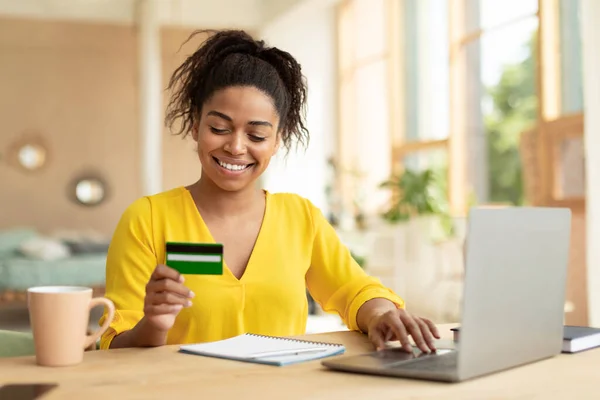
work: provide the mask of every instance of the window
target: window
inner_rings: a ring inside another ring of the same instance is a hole
[[[509,0],[501,2],[490,0],[449,0],[453,10],[450,16],[451,35],[450,42],[451,49],[450,68],[452,72],[451,92],[452,116],[451,123],[452,139],[450,175],[450,200],[454,214],[465,215],[470,198],[479,203],[500,203],[519,204],[523,203],[522,174],[519,147],[521,133],[530,128],[537,120],[536,70],[535,65],[536,46],[535,39],[538,23],[537,0]]]
[[[577,136],[582,133],[581,114],[572,116],[582,110],[581,72],[581,45],[579,36],[578,1],[562,0],[449,0],[453,10],[450,15],[451,33],[451,128],[450,201],[456,214],[466,213],[467,199],[473,196],[480,203],[495,202],[519,205],[524,204],[550,205],[582,191],[581,185],[567,182],[581,182],[583,151]],[[526,135],[535,136],[535,141],[527,140]],[[527,190],[527,186],[536,186],[536,190]],[[535,144],[524,147],[523,142]]]
[[[432,169],[440,179],[441,186],[446,188],[451,213],[458,216],[465,215],[471,202],[548,205],[583,200],[583,182],[581,48],[579,33],[579,0],[345,0],[339,7],[340,69],[340,128],[338,160],[345,170],[359,172],[342,177],[344,193],[354,193],[359,186],[368,193],[364,211],[373,213],[388,198],[376,187],[391,174],[407,169]]]

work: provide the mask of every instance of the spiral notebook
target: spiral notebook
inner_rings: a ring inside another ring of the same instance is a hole
[[[184,353],[248,362],[280,366],[315,360],[344,353],[345,349],[343,345],[286,338],[253,334],[247,333],[227,339],[213,342],[194,344],[180,346],[180,351]]]

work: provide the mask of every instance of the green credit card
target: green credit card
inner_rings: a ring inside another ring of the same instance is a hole
[[[178,271],[182,274],[223,275],[223,244],[166,242],[166,265]]]

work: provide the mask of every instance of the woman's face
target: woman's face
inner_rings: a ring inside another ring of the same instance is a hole
[[[199,120],[193,131],[193,136],[197,143],[199,158],[202,164],[202,174],[224,191],[239,191],[254,183],[267,167],[272,157],[278,149],[280,141],[278,131],[279,117],[270,97],[254,87],[239,87],[235,86],[217,91],[204,103]]]

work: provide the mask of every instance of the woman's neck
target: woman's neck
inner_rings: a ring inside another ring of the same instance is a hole
[[[234,192],[224,191],[207,178],[201,178],[198,182],[190,186],[190,191],[200,212],[206,216],[222,219],[229,217],[244,216],[257,210],[257,207],[264,207],[264,192],[253,186],[240,191]]]

